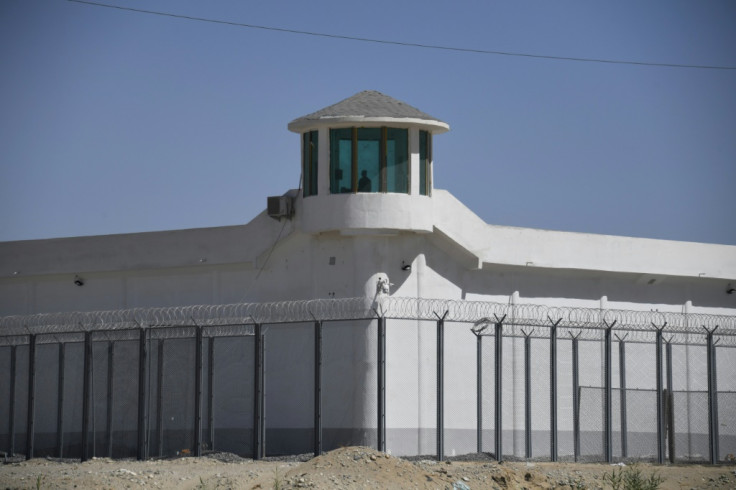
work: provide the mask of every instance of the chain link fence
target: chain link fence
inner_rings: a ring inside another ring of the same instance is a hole
[[[715,347],[716,357],[717,395],[717,405],[719,441],[719,455],[720,459],[736,463],[736,349],[726,346],[719,347],[717,343]]]
[[[728,462],[736,452],[736,320],[729,316],[685,315],[487,303],[385,298],[378,300],[352,299],[49,315],[0,318],[0,421],[0,451],[10,455],[87,459],[95,456],[152,458],[225,451],[256,459],[268,455],[317,453],[348,445],[369,445],[396,455],[444,458],[485,452],[498,459],[534,460]]]

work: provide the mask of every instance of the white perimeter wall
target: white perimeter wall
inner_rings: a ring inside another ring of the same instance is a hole
[[[436,221],[434,233],[390,230],[349,230],[347,235],[334,231],[313,234],[300,231],[299,223],[280,223],[263,215],[242,229],[195,231],[194,247],[186,236],[172,236],[161,251],[158,237],[150,243],[158,257],[146,257],[146,236],[132,241],[132,248],[96,250],[94,239],[87,252],[67,261],[63,253],[34,272],[32,258],[24,258],[21,244],[0,244],[0,316],[51,312],[338,297],[375,296],[378,278],[388,276],[393,296],[479,300],[567,306],[736,314],[735,295],[726,295],[722,270],[731,270],[727,259],[724,267],[713,266],[711,275],[669,274],[661,262],[651,270],[625,255],[620,267],[565,268],[565,260],[545,267],[545,243],[477,225],[460,210],[456,221]],[[434,322],[388,321],[388,429],[432,428],[435,424],[436,350]],[[325,352],[335,363],[327,372],[326,387],[346,405],[329,408],[324,423],[344,428],[375,427],[375,322],[352,325],[345,323],[335,329]],[[475,429],[475,337],[469,333],[470,325],[447,324],[445,357],[448,395],[445,402],[447,429]],[[289,377],[289,367],[314,347],[307,342],[293,342],[274,332],[279,341],[269,351],[268,366],[276,380],[268,393],[269,428],[311,427],[309,417],[294,417],[293,393],[304,395],[304,376]],[[505,346],[504,428],[522,430],[524,425],[523,340],[508,340]],[[601,351],[588,353],[582,383],[602,383]],[[681,377],[694,387],[701,386],[703,362],[694,358],[685,362]],[[533,374],[543,380],[548,374],[548,348],[536,341]],[[548,405],[535,402],[533,412],[535,430],[549,429]],[[571,394],[567,381],[560,381],[559,412],[571,410]],[[571,368],[569,346],[559,351],[560,378],[566,380]],[[593,260],[602,250],[585,239],[578,243],[584,260]],[[416,430],[414,445],[422,452],[433,443],[429,434]],[[630,373],[631,386],[649,387],[651,378]],[[607,251],[604,265],[623,252],[619,244]],[[571,418],[560,418],[560,430],[571,430]],[[732,255],[732,248],[712,247],[716,254]],[[76,274],[86,281],[82,288],[73,283]],[[613,377],[616,386],[619,370],[615,363]],[[73,254],[74,242],[63,242]],[[396,440],[397,452],[407,443]],[[18,275],[9,273],[20,262]],[[402,265],[411,265],[411,271],[402,271]],[[464,451],[462,444],[449,450]],[[671,246],[690,249],[690,244]],[[535,396],[545,396],[543,387]],[[128,239],[112,240],[119,245]],[[508,441],[515,448],[520,441]]]

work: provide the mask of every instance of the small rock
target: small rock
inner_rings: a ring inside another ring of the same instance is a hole
[[[465,483],[459,480],[455,482],[454,482],[452,486],[453,490],[470,490],[470,486],[469,488]]]

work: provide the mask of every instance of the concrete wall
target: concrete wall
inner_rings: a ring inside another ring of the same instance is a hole
[[[432,197],[435,227],[463,248],[476,255],[481,263],[487,263],[549,268],[574,269],[605,272],[620,272],[654,276],[680,276],[698,278],[712,278],[730,281],[736,277],[736,247],[732,246],[564,232],[488,225],[446,191],[436,190]]]
[[[736,277],[736,247],[493,227],[482,222],[448,193],[436,190],[432,198],[422,196],[358,195],[298,199],[295,220],[278,222],[262,214],[245,226],[127,235],[0,243],[0,315],[256,301],[374,296],[379,277],[389,276],[392,296],[479,300],[567,306],[736,314],[735,295],[725,294],[726,285]],[[388,321],[387,445],[395,453],[432,453],[435,444],[436,334],[434,322]],[[376,322],[345,322],[325,327],[325,426],[331,445],[375,442]],[[291,327],[273,326],[267,331],[267,424],[274,453],[308,450],[311,426],[310,368],[313,357],[311,324]],[[446,334],[446,445],[448,454],[475,451],[475,338],[465,324],[450,324]],[[504,435],[509,455],[523,451],[522,430],[524,426],[523,340],[506,338],[504,368]],[[533,375],[536,383],[533,417],[538,451],[544,451],[550,423],[546,405],[549,346],[535,339]],[[559,350],[561,440],[569,441],[572,407],[570,341],[562,341]],[[249,434],[248,415],[225,401],[219,412],[220,440],[234,447]],[[586,344],[582,384],[602,387],[601,346]],[[703,357],[688,353],[678,369],[691,390],[703,388]],[[652,388],[651,344],[633,358],[643,359],[630,374],[631,387]],[[219,371],[238,364],[244,353],[224,350],[218,357]],[[735,372],[732,355],[722,369]],[[483,403],[492,414],[491,400],[485,394]],[[81,288],[73,283],[77,275],[85,281]],[[172,359],[189,359],[172,351]],[[429,206],[433,212],[424,215],[421,208]],[[170,430],[189,430],[176,424]],[[614,365],[614,387],[619,369]],[[696,417],[696,406],[686,416]]]

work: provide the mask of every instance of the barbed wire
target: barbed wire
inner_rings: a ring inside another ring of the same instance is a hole
[[[557,327],[557,338],[567,338],[571,335],[579,335],[581,340],[600,340],[607,329],[628,334],[627,341],[652,342],[656,336],[656,329],[664,327],[665,341],[677,343],[704,343],[707,331],[714,331],[723,344],[736,345],[736,316],[635,310],[604,309],[441,299],[432,299],[380,296],[374,300],[366,297],[283,301],[275,302],[122,309],[105,311],[47,313],[0,317],[0,345],[14,345],[30,334],[43,336],[91,332],[101,341],[100,332],[133,331],[122,336],[128,339],[137,338],[139,329],[153,329],[155,338],[188,337],[194,335],[192,327],[203,327],[204,336],[253,335],[253,325],[258,323],[270,325],[322,321],[352,321],[373,319],[380,317],[397,320],[435,321],[444,316],[446,322],[471,323],[475,335],[495,335],[494,325],[501,322],[503,335],[548,338],[552,327]]]

